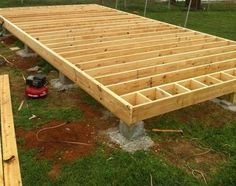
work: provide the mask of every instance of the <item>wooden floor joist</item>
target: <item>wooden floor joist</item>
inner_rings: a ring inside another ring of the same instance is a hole
[[[1,20],[5,28],[63,73],[111,111],[123,121],[129,124],[174,110],[224,95],[236,92],[236,42],[162,22],[97,5],[89,5],[57,6],[0,9]]]
[[[1,135],[0,142],[1,140],[0,149],[1,149],[0,156],[1,159],[0,164],[0,185],[7,186],[21,186],[22,184],[21,177],[17,147],[15,133],[13,117],[11,101],[10,87],[9,83],[9,79],[8,75],[0,75],[0,102],[1,108],[0,106],[1,114]]]

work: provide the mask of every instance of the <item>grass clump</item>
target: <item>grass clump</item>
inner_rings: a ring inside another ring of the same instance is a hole
[[[17,106],[15,101],[14,112],[15,112],[14,116],[15,124],[16,127],[20,127],[26,129],[30,130],[28,129],[36,128],[52,120],[66,121],[71,122],[77,121],[81,119],[83,115],[82,111],[78,108],[68,107],[62,107],[64,106],[58,107],[52,107],[48,105],[48,101],[46,97],[46,99],[30,99],[26,101],[25,105],[21,110],[19,113],[17,110],[18,104]],[[38,117],[37,119],[29,120],[29,119],[33,114],[37,116]]]
[[[73,186],[78,185],[101,186],[120,186],[127,185],[125,186],[144,185],[150,185],[150,174],[152,177],[153,185],[179,185],[183,186],[200,185],[201,183],[196,179],[188,175],[182,170],[167,164],[161,159],[159,157],[147,152],[138,152],[132,155],[129,154],[120,150],[117,150],[112,153],[113,154],[107,155],[103,153],[105,152],[99,151],[92,156],[81,159],[71,164],[69,164],[64,167],[62,176],[60,177],[54,185],[68,185]]]
[[[35,158],[36,151],[34,150],[26,151],[20,150],[19,153],[20,162],[21,172],[22,179],[23,185],[28,186],[37,185],[46,186],[51,185],[51,182],[47,174],[48,174],[48,172],[51,168],[51,162],[50,162],[46,160],[40,160]]]

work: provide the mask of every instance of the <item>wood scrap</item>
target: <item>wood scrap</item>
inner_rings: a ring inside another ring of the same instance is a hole
[[[150,186],[153,186],[153,181],[152,174],[150,174]]]
[[[33,114],[32,115],[29,119],[30,120],[31,120],[35,118],[37,118],[37,116]]]
[[[152,129],[153,132],[168,133],[181,133],[183,136],[183,130],[179,130],[169,129]]]
[[[24,104],[25,100],[22,100],[18,108],[18,110],[19,112],[22,108]]]

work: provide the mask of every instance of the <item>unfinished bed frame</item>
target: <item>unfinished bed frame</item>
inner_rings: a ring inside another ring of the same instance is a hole
[[[17,148],[15,133],[13,117],[12,108],[11,97],[10,90],[9,79],[8,75],[0,75],[0,99],[1,121],[1,127],[0,148],[0,185],[3,186],[21,186],[22,184],[18,155]]]
[[[55,6],[0,9],[1,20],[5,28],[82,88],[127,124],[130,124],[171,111],[224,95],[236,92],[236,42],[184,28],[101,6],[92,4],[90,5]],[[235,94],[232,94],[235,101]]]

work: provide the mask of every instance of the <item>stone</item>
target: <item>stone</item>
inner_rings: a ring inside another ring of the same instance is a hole
[[[52,79],[50,82],[51,86],[58,91],[62,91],[71,89],[75,87],[77,86],[74,84],[67,84],[69,85],[62,84],[60,80],[58,79]]]
[[[59,72],[59,79],[61,83],[61,84],[66,85],[74,84],[74,82],[72,81],[61,72]]]
[[[37,72],[41,69],[40,68],[39,66],[37,66],[27,69],[28,72]]]
[[[134,123],[136,124],[128,125],[124,122],[120,120],[119,126],[119,130],[122,135],[126,138],[131,140],[145,135],[144,124],[144,123],[145,122],[141,121]]]
[[[29,46],[24,45],[24,49],[19,50],[15,53],[18,55],[24,58],[31,57],[37,57],[37,55],[33,50],[28,47]]]
[[[236,112],[236,105],[235,105],[228,101],[219,99],[220,98],[216,98],[212,100],[211,101],[218,105],[227,110],[229,110],[233,112]]]

